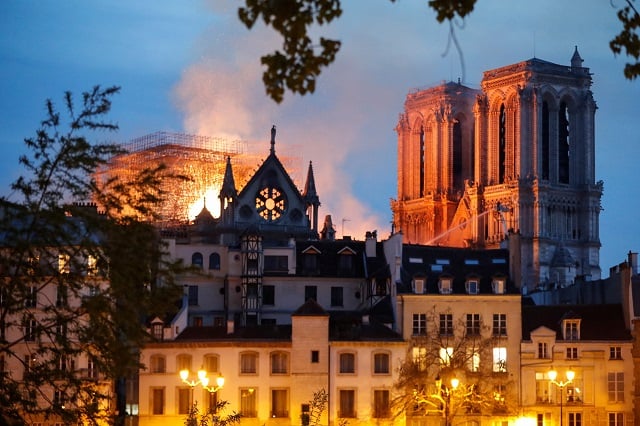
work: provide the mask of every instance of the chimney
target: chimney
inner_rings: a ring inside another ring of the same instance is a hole
[[[638,275],[640,272],[638,268],[638,253],[629,251],[628,256],[628,262],[631,269],[632,276]]]
[[[377,230],[375,230],[370,232],[366,232],[365,245],[365,250],[367,258],[372,258],[376,257]]]
[[[235,325],[233,320],[227,320],[227,334],[229,335],[234,333],[234,327]]]

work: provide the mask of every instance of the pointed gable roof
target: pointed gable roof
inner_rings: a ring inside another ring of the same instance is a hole
[[[220,198],[228,197],[233,198],[237,197],[237,192],[233,175],[231,161],[229,156],[227,156],[225,171],[222,186],[219,195]]]
[[[302,195],[288,173],[284,166],[275,153],[275,139],[276,133],[274,124],[271,130],[270,153],[239,193],[239,197],[245,196],[247,192],[255,190],[255,187],[264,184],[271,184],[280,183],[289,196],[293,194],[297,195],[299,203],[303,203]],[[289,188],[284,188],[285,185]]]
[[[307,203],[313,205],[320,205],[319,197],[317,194],[314,175],[313,172],[312,162],[310,160],[305,186],[302,194],[306,202]]]

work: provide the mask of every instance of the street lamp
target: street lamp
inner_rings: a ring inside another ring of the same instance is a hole
[[[551,383],[558,387],[560,390],[560,426],[564,425],[563,424],[563,391],[564,387],[571,383],[575,377],[575,372],[570,369],[565,372],[567,381],[556,381],[558,374],[556,370],[552,369],[548,371],[547,375]]]
[[[451,378],[450,383],[450,387],[443,385],[442,380],[439,375],[436,378],[436,387],[438,392],[435,396],[444,406],[443,415],[445,419],[446,426],[450,426],[450,408],[451,396],[453,392],[457,389],[460,384],[460,380],[455,377]]]
[[[210,379],[208,378],[206,370],[202,369],[198,370],[197,375],[197,379],[189,379],[190,373],[188,369],[184,369],[179,372],[182,382],[193,388],[199,384],[205,389],[211,393],[214,393],[221,389],[224,385],[225,380],[223,376],[219,374],[216,380],[216,386],[209,387]]]

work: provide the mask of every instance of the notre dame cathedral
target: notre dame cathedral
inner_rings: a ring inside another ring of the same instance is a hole
[[[452,82],[408,94],[396,128],[398,135],[398,199],[391,202],[395,232],[402,232],[406,243],[478,248],[494,248],[508,244],[515,269],[513,277],[523,291],[571,284],[576,278],[599,279],[599,220],[603,183],[595,181],[595,136],[594,121],[596,106],[591,90],[592,78],[576,48],[568,66],[556,64],[535,58],[484,72],[480,91]]]

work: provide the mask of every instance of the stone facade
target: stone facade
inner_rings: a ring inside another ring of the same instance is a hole
[[[603,184],[595,181],[595,102],[590,88],[592,81],[589,69],[584,66],[576,48],[570,66],[557,65],[537,58],[484,72],[480,91],[450,82],[430,89],[409,93],[396,129],[398,134],[398,194],[392,205],[395,230],[403,233],[408,243],[462,247],[495,248],[505,244],[510,234],[514,236],[509,247],[513,253],[514,281],[525,291],[542,286],[564,286],[572,283],[576,276],[600,279],[599,254],[599,215]]]

